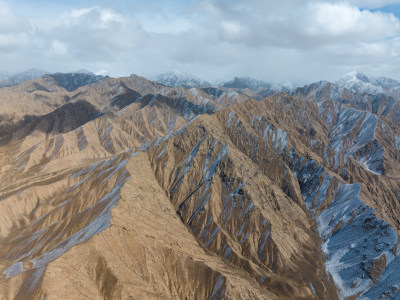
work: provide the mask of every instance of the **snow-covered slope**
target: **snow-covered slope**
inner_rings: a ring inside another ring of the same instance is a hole
[[[340,78],[336,82],[341,89],[345,88],[353,92],[360,93],[368,93],[372,94],[383,93],[389,93],[394,90],[399,90],[400,86],[400,82],[393,79],[388,78],[384,77],[371,77],[366,75],[362,73],[353,71]]]
[[[400,121],[400,82],[393,79],[382,77],[369,77],[361,73],[351,72],[335,82],[321,81],[307,85],[303,87],[299,87],[292,91],[291,94],[306,101],[321,102],[333,100],[338,103],[343,103],[355,109],[370,112],[376,115],[380,115],[385,116],[392,120]]]
[[[188,73],[182,72],[166,72],[168,73],[161,74],[155,77],[154,79],[155,81],[168,86],[175,87],[183,87],[188,88],[205,86],[209,86],[210,84],[202,80],[196,76]]]
[[[292,83],[282,84],[266,82],[256,79],[248,77],[236,77],[232,80],[227,82],[225,82],[221,84],[222,86],[227,88],[242,89],[249,89],[259,93],[260,92],[262,92],[266,90],[277,91],[284,91],[289,92],[293,87]]]

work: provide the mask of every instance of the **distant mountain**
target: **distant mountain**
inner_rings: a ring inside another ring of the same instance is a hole
[[[69,73],[75,73],[86,74],[92,75],[96,74],[86,69],[78,69],[78,70],[70,72],[66,72]]]
[[[96,75],[108,76],[109,77],[117,78],[122,76],[104,69],[102,70],[100,70],[94,73]]]
[[[235,77],[233,80],[223,83],[222,86],[227,88],[244,89],[249,89],[258,92],[262,91],[266,89],[274,90],[279,91],[284,91],[289,92],[293,87],[292,83],[282,84],[267,82],[260,80],[248,77]]]
[[[400,82],[396,80],[384,77],[374,77],[368,76],[362,73],[353,71],[340,78],[336,82],[341,89],[345,88],[353,92],[360,93],[388,93],[391,91],[400,89]]]
[[[69,91],[72,91],[82,86],[89,84],[95,83],[108,76],[97,75],[85,69],[80,69],[76,71],[65,73],[56,73],[52,74],[40,69],[36,69],[32,68],[24,72],[12,75],[8,73],[0,73],[0,87],[9,87],[17,85],[26,81],[33,80],[37,79],[47,74],[47,75],[55,80],[63,87]]]
[[[0,71],[0,82],[1,82],[14,75],[15,74],[9,73],[11,72]]]
[[[261,100],[266,97],[270,96],[279,92],[285,92],[290,93],[294,86],[290,83],[284,84],[286,85],[281,84],[266,82],[256,79],[248,77],[235,77],[233,80],[220,84],[223,88],[232,89],[237,89],[244,90],[242,92],[248,95],[257,99],[257,100]],[[251,91],[249,94],[249,90]]]
[[[39,69],[32,68],[24,72],[16,74],[11,76],[5,77],[0,76],[0,80],[1,78],[2,80],[0,83],[0,87],[8,87],[16,85],[25,81],[30,80],[36,79],[42,76],[47,73],[46,71]]]
[[[161,74],[155,77],[154,80],[155,81],[162,84],[173,87],[186,87],[184,88],[201,87],[207,86],[211,85],[207,82],[202,80],[196,76],[193,75],[188,73],[166,72],[168,73]]]
[[[240,89],[245,89],[247,88],[255,91],[259,91],[266,88],[271,89],[272,89],[272,85],[269,83],[264,82],[253,78],[235,77],[233,80],[223,83],[222,87]]]
[[[100,75],[96,75],[90,72],[81,72],[79,73],[58,73],[47,75],[46,76],[53,78],[56,82],[69,91],[73,91],[83,86],[99,82],[102,79],[107,77]]]

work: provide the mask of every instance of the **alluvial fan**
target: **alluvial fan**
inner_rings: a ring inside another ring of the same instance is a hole
[[[113,78],[90,74],[56,73],[0,90],[0,299],[11,299],[267,299],[383,299],[400,297],[400,251],[398,235],[400,231],[400,106],[397,82],[384,78],[368,78],[362,74],[350,73],[337,82],[318,82],[295,90],[241,77],[217,87],[202,81],[165,74],[156,82],[137,76]]]

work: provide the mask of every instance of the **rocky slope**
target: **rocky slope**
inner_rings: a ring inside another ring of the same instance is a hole
[[[370,90],[355,90],[343,83],[319,82],[287,93],[275,91],[266,99],[260,91],[246,87],[175,87],[157,83],[135,75],[122,78],[99,77],[88,74],[59,74],[0,89],[0,225],[0,299],[141,299],[206,299],[373,299],[398,297],[400,281],[397,270],[400,263],[399,235],[400,165],[400,107],[396,94]]]

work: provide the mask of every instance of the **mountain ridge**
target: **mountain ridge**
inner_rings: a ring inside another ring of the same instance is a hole
[[[246,87],[172,87],[135,75],[120,78],[98,77],[93,74],[67,75],[59,73],[1,89],[0,148],[0,296],[6,298],[49,299],[83,297],[127,298],[131,297],[273,299],[341,299],[360,296],[370,299],[397,295],[396,285],[400,280],[396,272],[400,260],[399,235],[400,155],[399,141],[400,107],[397,96],[339,88],[339,84],[323,81],[290,91],[277,91],[267,96]],[[59,276],[59,270],[66,268],[72,273]]]

